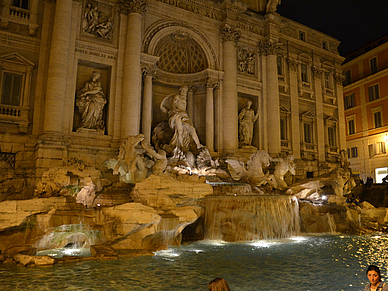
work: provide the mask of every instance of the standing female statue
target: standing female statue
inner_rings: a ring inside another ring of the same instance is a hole
[[[77,93],[76,104],[82,116],[82,120],[79,128],[95,129],[102,131],[104,130],[104,122],[102,119],[103,113],[103,109],[106,103],[105,95],[103,91],[101,81],[100,83],[99,79],[101,75],[97,72],[93,72],[90,78],[90,81],[87,81]]]
[[[242,146],[247,145],[251,145],[253,136],[253,132],[254,124],[258,118],[258,114],[259,113],[255,114],[253,109],[251,109],[252,103],[251,99],[246,102],[246,107],[241,110],[238,117],[239,121],[239,145]]]

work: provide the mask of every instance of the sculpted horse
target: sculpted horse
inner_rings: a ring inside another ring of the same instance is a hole
[[[250,158],[246,166],[240,161],[232,159],[227,159],[225,162],[229,164],[232,168],[236,174],[232,179],[246,181],[252,184],[259,185],[271,182],[268,178],[268,173],[264,174],[263,170],[263,166],[268,167],[272,159],[266,151],[262,150],[259,150],[252,154],[251,154]]]

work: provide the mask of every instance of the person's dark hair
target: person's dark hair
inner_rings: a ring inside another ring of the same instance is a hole
[[[379,277],[381,278],[380,270],[378,266],[374,265],[370,265],[367,269],[366,273],[367,275],[369,271],[376,271],[374,272],[378,273]]]

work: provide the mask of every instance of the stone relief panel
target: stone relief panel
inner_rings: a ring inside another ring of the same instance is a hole
[[[108,5],[101,2],[93,1],[86,1],[82,12],[81,23],[81,35],[92,37],[109,41],[112,41],[114,29],[114,16],[113,12],[114,10],[112,5]]]
[[[237,47],[237,58],[238,66],[237,64],[238,73],[245,75],[255,76],[256,74],[256,53],[254,49],[252,48]]]

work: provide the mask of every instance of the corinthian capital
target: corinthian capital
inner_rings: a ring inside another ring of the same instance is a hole
[[[282,48],[282,44],[281,43],[270,40],[266,41],[261,41],[259,44],[259,49],[261,54],[270,55],[276,55]]]
[[[149,76],[154,77],[156,73],[156,65],[152,64],[146,64],[142,63],[141,65],[141,69],[144,76]]]
[[[239,38],[240,36],[240,32],[238,31],[233,27],[232,27],[226,23],[225,25],[221,30],[221,37],[223,42],[230,41],[236,42]]]
[[[334,79],[337,84],[341,86],[343,86],[343,81],[344,83],[345,77],[340,73],[336,72],[335,74],[334,72]]]
[[[120,0],[119,4],[120,4],[121,11],[124,13],[137,13],[141,14],[145,12],[146,7],[148,3],[148,1],[146,0]]]

